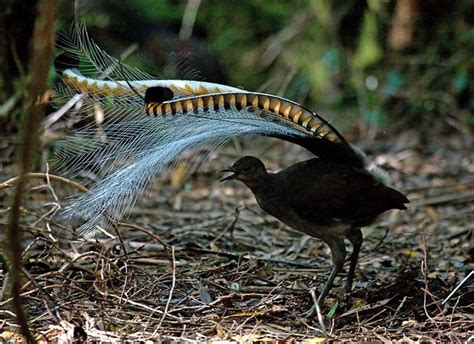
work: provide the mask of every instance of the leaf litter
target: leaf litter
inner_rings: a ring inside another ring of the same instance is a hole
[[[139,203],[122,222],[111,220],[112,227],[97,237],[83,238],[74,230],[79,226],[58,215],[70,196],[78,191],[69,184],[54,179],[33,178],[28,199],[23,209],[25,279],[23,287],[23,295],[32,331],[40,341],[92,340],[114,342],[129,340],[174,342],[296,342],[317,343],[325,340],[430,341],[469,341],[474,334],[474,278],[469,279],[443,304],[447,297],[472,270],[474,259],[474,187],[472,147],[463,145],[462,136],[454,135],[427,146],[404,147],[402,140],[416,132],[409,132],[404,137],[376,145],[391,145],[390,153],[377,155],[376,162],[388,169],[395,186],[407,194],[412,203],[407,211],[386,213],[372,226],[364,229],[365,238],[353,290],[349,295],[344,292],[341,273],[326,303],[321,306],[324,329],[316,317],[307,319],[303,315],[313,304],[309,289],[323,285],[329,273],[331,253],[321,241],[295,232],[259,209],[249,190],[237,183],[218,183],[218,170],[229,165],[239,156],[232,145],[226,146],[203,163],[204,168],[185,174],[181,165],[158,181],[157,187],[147,191]],[[277,170],[310,156],[299,148],[283,142],[269,144],[262,138],[244,145],[244,153],[261,156],[269,169]],[[2,292],[0,306],[0,338],[5,340],[19,337],[13,314],[9,309],[7,262],[2,258],[0,277]],[[13,176],[11,165],[6,164],[0,176],[4,182]],[[0,210],[2,227],[7,223],[8,207],[6,201]],[[0,196],[5,200],[10,189],[3,184]],[[12,156],[11,150],[3,150],[3,161]]]

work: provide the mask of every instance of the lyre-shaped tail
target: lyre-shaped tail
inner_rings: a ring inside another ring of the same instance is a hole
[[[81,227],[84,232],[93,231],[96,226],[105,225],[110,217],[118,219],[134,204],[141,193],[152,181],[164,171],[170,162],[179,160],[183,151],[199,147],[214,149],[233,137],[245,135],[261,135],[275,137],[299,144],[323,159],[329,159],[356,166],[363,166],[363,160],[328,121],[299,104],[277,96],[246,91],[225,85],[182,80],[157,80],[131,67],[123,65],[109,56],[89,40],[86,32],[79,27],[62,50],[67,55],[59,55],[63,61],[58,61],[64,84],[57,89],[66,97],[76,94],[85,94],[84,101],[91,107],[100,106],[105,114],[105,120],[100,128],[100,133],[92,126],[84,127],[59,145],[57,156],[73,174],[86,170],[98,171],[105,177],[86,193],[75,198],[65,211],[68,215],[85,219],[86,223]],[[87,77],[78,69],[77,59],[87,59],[99,78]]]

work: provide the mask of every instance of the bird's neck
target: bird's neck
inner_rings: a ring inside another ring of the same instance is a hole
[[[272,187],[273,183],[273,173],[266,173],[261,175],[260,175],[255,178],[251,180],[244,181],[245,185],[256,195],[257,195],[263,192],[267,193]]]

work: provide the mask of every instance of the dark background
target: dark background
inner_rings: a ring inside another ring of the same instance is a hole
[[[185,1],[163,1],[141,0],[119,2],[118,1],[82,1],[77,14],[84,19],[92,37],[114,57],[133,45],[137,45],[135,52],[126,62],[152,72],[167,70],[166,75],[184,78],[195,77],[198,71],[201,79],[282,95],[299,102],[335,121],[336,126],[363,136],[370,130],[371,136],[415,128],[428,135],[469,127],[473,124],[473,27],[474,10],[471,1],[413,0],[385,1],[189,1],[198,5],[194,25],[183,17],[186,11],[192,17],[194,13]],[[27,70],[26,59],[35,12],[34,1],[7,1],[2,2],[5,9],[0,16],[0,27],[3,39],[0,45],[0,103],[4,104],[22,92],[23,78]],[[0,115],[3,129],[13,133],[18,122],[18,113],[14,107],[3,107]],[[73,1],[61,1],[57,29],[64,28],[74,17]],[[186,33],[184,27],[192,27]]]

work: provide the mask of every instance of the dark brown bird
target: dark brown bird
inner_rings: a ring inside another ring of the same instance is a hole
[[[255,157],[245,156],[236,161],[232,166],[222,171],[234,173],[220,181],[235,179],[242,182],[251,189],[260,207],[266,212],[296,230],[320,239],[327,243],[332,252],[333,268],[329,277],[320,294],[318,301],[322,302],[330,290],[336,276],[343,266],[346,256],[344,240],[346,238],[352,243],[353,247],[346,287],[347,292],[351,290],[354,273],[363,238],[360,228],[373,222],[379,214],[391,209],[406,209],[404,204],[409,202],[405,196],[396,190],[385,185],[380,178],[365,169],[316,158],[298,163],[277,173],[268,173],[262,161]]]

